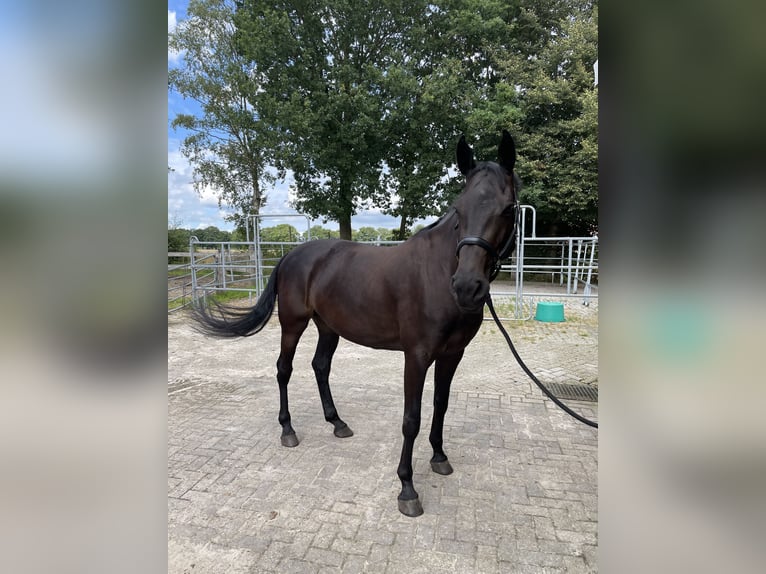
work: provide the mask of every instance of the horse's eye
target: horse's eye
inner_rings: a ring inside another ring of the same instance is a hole
[[[515,216],[515,206],[512,205],[508,207],[502,212],[502,216],[511,218]]]

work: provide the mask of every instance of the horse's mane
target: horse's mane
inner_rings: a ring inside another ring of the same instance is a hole
[[[437,220],[416,232],[412,237],[415,237],[436,227],[443,223],[447,219],[455,212],[454,208],[450,207],[448,211],[437,219]]]

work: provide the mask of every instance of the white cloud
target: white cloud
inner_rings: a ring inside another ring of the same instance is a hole
[[[168,33],[170,33],[174,31],[176,27],[177,24],[176,13],[175,11],[168,10]]]
[[[180,61],[183,56],[184,51],[178,52],[168,47],[168,63],[174,65],[178,65]],[[176,12],[174,11],[168,10],[168,34],[175,32],[178,23],[177,22]]]
[[[213,205],[218,207],[218,199],[216,191],[212,187],[208,185],[203,188],[200,193],[198,197],[201,204],[206,205]]]
[[[233,224],[223,219],[229,213],[226,208],[219,208],[216,194],[212,188],[206,188],[200,197],[192,187],[193,169],[178,148],[179,141],[171,138],[168,143],[168,166],[175,170],[168,173],[168,219],[180,220],[180,225],[185,228],[202,228],[212,225],[224,230],[233,230]],[[298,214],[289,204],[293,195],[290,189],[293,183],[292,174],[288,172],[286,179],[275,182],[274,186],[267,190],[268,200],[261,214],[272,216],[264,220],[266,226],[289,222],[302,232],[306,224],[303,219],[295,218],[281,219],[273,216]],[[384,214],[378,208],[367,208],[352,217],[352,228],[357,229],[364,226],[394,228],[399,228],[400,219]],[[325,223],[320,219],[311,222],[311,226],[317,224],[329,229],[338,230],[337,222],[329,221]],[[414,222],[413,226],[422,223],[427,224],[433,222],[436,218],[431,217]]]

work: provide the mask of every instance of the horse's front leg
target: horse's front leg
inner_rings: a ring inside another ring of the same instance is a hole
[[[403,435],[403,444],[401,457],[397,473],[402,483],[402,490],[398,498],[399,511],[412,518],[423,514],[423,508],[413,484],[413,479],[412,457],[414,441],[420,431],[421,415],[421,405],[425,376],[432,360],[417,353],[405,353],[404,394],[404,412],[402,429]]]
[[[448,405],[451,382],[464,353],[463,349],[455,354],[437,359],[435,365],[434,411],[429,439],[434,453],[430,462],[434,472],[444,475],[452,474],[453,470],[443,449],[443,424]]]

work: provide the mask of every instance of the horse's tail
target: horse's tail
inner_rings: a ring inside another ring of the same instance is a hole
[[[253,308],[246,309],[223,305],[217,301],[212,303],[217,313],[213,314],[202,304],[195,305],[192,312],[196,323],[196,329],[204,334],[222,338],[231,337],[243,337],[250,336],[262,330],[268,322],[272,314],[277,296],[277,283],[280,260],[272,271],[266,287]]]

